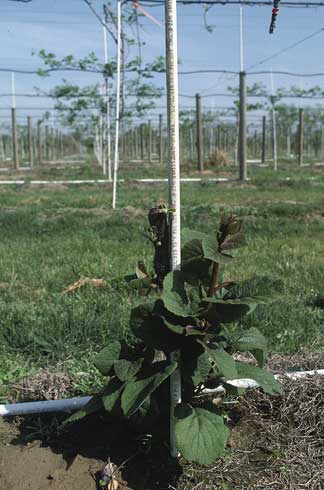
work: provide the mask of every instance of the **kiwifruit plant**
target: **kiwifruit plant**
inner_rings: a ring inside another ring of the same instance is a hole
[[[103,390],[94,396],[84,408],[70,417],[66,422],[71,422],[102,408],[111,413],[131,420],[169,418],[169,411],[164,408],[169,406],[168,378],[179,367],[181,375],[182,401],[175,409],[177,446],[184,458],[206,465],[222,456],[230,432],[224,421],[221,405],[215,405],[206,397],[201,396],[207,386],[230,388],[229,380],[247,378],[255,380],[264,391],[270,394],[280,391],[281,386],[270,373],[262,369],[265,359],[267,343],[265,337],[255,328],[244,329],[241,323],[242,318],[252,312],[259,303],[263,303],[282,288],[281,282],[267,277],[255,277],[237,282],[223,279],[224,268],[233,258],[233,251],[244,244],[241,221],[235,216],[222,216],[218,228],[210,235],[185,229],[182,234],[181,270],[170,272],[170,222],[173,213],[163,205],[149,210],[149,236],[154,245],[154,272],[148,273],[144,265],[140,263],[134,276],[127,277],[130,284],[146,293],[138,296],[140,303],[130,312],[130,329],[135,342],[113,341],[98,354],[95,365],[108,380]],[[232,356],[240,352],[248,352],[255,357],[255,364],[239,361]],[[173,351],[178,351],[179,362],[171,362]]]

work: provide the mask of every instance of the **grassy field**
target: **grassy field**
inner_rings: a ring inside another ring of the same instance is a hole
[[[111,339],[126,336],[130,307],[138,301],[135,293],[131,294],[117,278],[133,272],[138,260],[151,261],[153,249],[144,237],[147,210],[153,205],[167,201],[167,185],[141,185],[127,182],[138,174],[135,168],[126,167],[119,174],[126,181],[119,185],[118,210],[111,211],[111,186],[0,187],[0,395],[4,400],[13,381],[44,366],[63,370],[75,376],[77,388],[82,392],[90,392],[100,379],[92,365],[94,354]],[[275,175],[270,169],[253,169],[250,173],[251,181],[244,185],[238,184],[187,183],[182,185],[182,225],[203,231],[214,232],[221,212],[235,213],[243,219],[248,244],[226,272],[226,277],[231,279],[246,278],[256,274],[269,275],[284,280],[284,294],[270,305],[260,307],[245,321],[251,326],[256,326],[268,336],[271,352],[294,353],[305,347],[315,350],[323,349],[324,311],[318,296],[324,296],[324,169],[310,167],[299,169],[286,166]],[[78,168],[44,169],[34,171],[31,176],[39,178],[103,178],[98,169],[82,165]],[[83,276],[106,279],[106,288],[85,287],[72,295],[63,294],[63,289]],[[167,176],[165,167],[141,169],[140,176]],[[219,175],[233,175],[232,170]],[[1,180],[9,177],[1,174]]]

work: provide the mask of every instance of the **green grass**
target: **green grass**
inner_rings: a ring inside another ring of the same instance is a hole
[[[142,186],[125,183],[118,186],[118,209],[114,213],[111,209],[111,187],[82,186],[53,189],[24,187],[15,189],[0,188],[0,395],[5,396],[7,388],[13,380],[42,366],[53,367],[59,364],[70,373],[90,372],[79,388],[86,393],[96,379],[95,370],[89,370],[95,353],[110,340],[128,335],[127,327],[130,309],[137,301],[136,294],[130,294],[120,281],[116,286],[113,279],[132,272],[139,258],[151,262],[153,250],[143,237],[147,210],[156,203],[167,202],[167,185]],[[259,327],[268,337],[270,350],[285,353],[294,353],[305,347],[319,350],[323,347],[324,321],[324,310],[312,305],[312,298],[324,293],[323,279],[324,273],[323,243],[324,233],[324,173],[307,169],[296,169],[294,180],[287,182],[282,181],[288,171],[282,169],[275,177],[269,169],[256,169],[251,172],[251,182],[245,186],[235,182],[231,185],[199,184],[182,184],[182,225],[213,233],[222,211],[235,213],[242,217],[247,238],[247,246],[239,251],[237,258],[226,271],[226,278],[246,278],[256,274],[270,275],[282,279],[285,286],[283,296],[270,305],[260,307],[245,321],[247,325]],[[63,288],[77,280],[80,276],[103,277],[108,285],[100,290],[87,287],[70,296],[62,294]],[[121,171],[121,177],[132,177],[134,169]],[[85,166],[82,173],[88,176],[93,170]],[[316,174],[316,182],[308,179]],[[77,170],[72,176],[80,178]]]

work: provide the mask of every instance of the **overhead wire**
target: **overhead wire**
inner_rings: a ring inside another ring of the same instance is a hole
[[[249,66],[247,69],[248,70],[265,63],[292,49],[298,46],[304,42],[316,36],[324,31],[324,27],[322,27],[309,35],[298,41],[286,47],[267,57]]]

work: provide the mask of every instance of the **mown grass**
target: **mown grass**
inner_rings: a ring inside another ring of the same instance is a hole
[[[7,386],[15,379],[42,366],[55,366],[59,363],[70,373],[86,372],[80,385],[82,391],[89,391],[97,373],[90,366],[95,353],[110,340],[128,335],[127,325],[131,306],[137,302],[137,296],[125,288],[123,282],[115,279],[133,271],[138,259],[151,261],[153,250],[143,235],[148,207],[167,200],[167,185],[144,186],[125,182],[118,186],[118,208],[114,213],[111,209],[111,188],[90,186],[47,188],[0,188],[0,394],[5,395]],[[323,348],[324,310],[313,305],[313,299],[324,291],[324,188],[322,184],[324,172],[316,171],[316,181],[310,179],[311,169],[297,169],[293,180],[284,182],[285,170],[280,171],[275,177],[269,169],[256,169],[251,172],[251,182],[245,185],[236,183],[218,185],[205,183],[182,184],[182,225],[213,233],[222,212],[233,212],[242,217],[248,245],[239,251],[236,259],[226,271],[226,277],[236,279],[261,274],[281,278],[285,284],[284,294],[270,305],[260,307],[246,319],[246,324],[260,328],[268,337],[270,350],[285,353],[294,353],[306,346],[317,350]],[[87,286],[72,295],[62,294],[63,289],[81,276],[105,278],[107,287],[95,289]],[[83,175],[93,171],[84,168]]]

